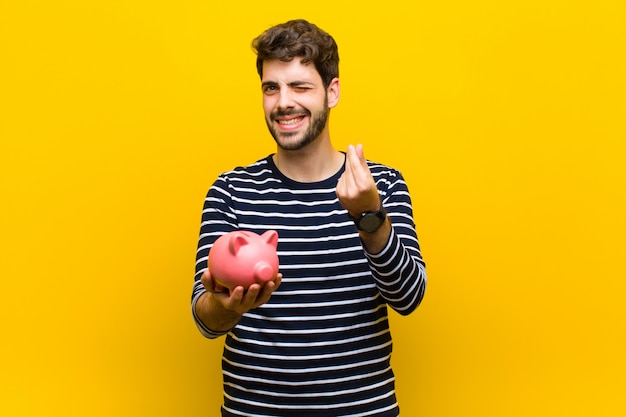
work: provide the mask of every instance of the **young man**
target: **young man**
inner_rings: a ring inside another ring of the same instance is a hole
[[[345,153],[336,150],[330,141],[328,121],[330,109],[337,105],[340,94],[337,45],[331,36],[305,20],[295,20],[270,28],[253,41],[261,83],[266,123],[277,144],[277,152],[246,167],[238,167],[219,176],[208,192],[203,209],[191,310],[201,333],[211,339],[227,334],[223,357],[224,399],[221,416],[397,416],[399,412],[394,389],[394,375],[390,365],[392,346],[387,313],[387,305],[404,315],[413,311],[425,296],[426,276],[413,221],[411,200],[402,174],[392,168],[366,160],[361,146],[349,146]],[[273,282],[228,291],[216,286],[207,268],[207,258],[213,242],[221,235],[237,229],[260,233],[275,229],[279,236],[278,252],[281,271]]]

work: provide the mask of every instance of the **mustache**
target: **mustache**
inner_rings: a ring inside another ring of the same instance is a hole
[[[282,117],[296,115],[303,115],[310,116],[311,114],[309,110],[303,109],[299,110],[295,109],[283,110],[278,109],[278,110],[273,111],[270,115],[272,119],[274,119],[278,117]]]

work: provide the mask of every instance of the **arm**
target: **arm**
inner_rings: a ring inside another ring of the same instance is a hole
[[[246,290],[242,287],[237,287],[230,291],[215,284],[207,268],[208,254],[215,241],[221,236],[238,228],[236,216],[233,214],[231,197],[227,176],[220,176],[210,189],[204,203],[198,247],[196,255],[196,273],[193,288],[191,305],[193,318],[200,332],[207,338],[216,338],[226,333],[236,325],[244,313],[268,301],[271,294],[280,284],[282,275],[262,286],[254,284]]]
[[[401,175],[374,178],[364,157],[362,148],[359,144],[357,147],[350,146],[346,154],[346,169],[337,186],[337,195],[344,208],[354,217],[365,211],[376,211],[380,206],[383,193],[383,204],[388,213],[387,219],[379,229],[371,233],[358,231],[374,278],[383,297],[390,306],[403,315],[409,314],[419,305],[424,295],[426,284],[425,264],[422,259],[412,215],[411,200],[405,183]]]
[[[379,291],[388,304],[401,315],[408,315],[418,307],[424,296],[427,282],[426,278],[425,265],[422,259],[416,236],[413,240],[412,236],[400,236],[401,225],[394,221],[389,239],[386,245],[380,252],[374,253],[365,250],[372,274],[377,283]]]

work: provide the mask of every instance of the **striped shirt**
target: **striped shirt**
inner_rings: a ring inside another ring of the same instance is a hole
[[[268,230],[277,230],[279,237],[278,250],[282,283],[267,303],[244,314],[238,324],[227,332],[223,354],[224,403],[221,408],[222,416],[264,417],[269,416],[361,416],[396,417],[399,412],[394,386],[394,375],[390,365],[392,347],[387,305],[403,315],[411,313],[422,301],[426,284],[426,276],[414,225],[410,195],[402,175],[391,167],[367,161],[384,206],[393,225],[391,235],[384,249],[378,253],[369,253],[363,249],[357,230],[338,201],[335,188],[344,168],[327,180],[313,183],[296,182],[282,175],[269,156],[247,167],[240,167],[220,175],[209,190],[204,205],[196,261],[196,273],[192,296],[192,312],[200,332],[209,339],[224,335],[206,327],[195,314],[195,303],[204,291],[200,278],[207,265],[208,254],[213,243],[219,236],[234,230],[249,230],[260,234]]]

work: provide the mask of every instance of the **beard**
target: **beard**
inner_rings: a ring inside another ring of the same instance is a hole
[[[320,136],[326,125],[328,120],[330,110],[328,107],[328,99],[325,95],[323,110],[313,116],[309,110],[303,109],[305,114],[309,117],[310,123],[307,129],[303,132],[281,132],[272,124],[277,117],[303,113],[302,111],[294,110],[283,111],[277,110],[271,113],[269,118],[266,118],[266,123],[271,134],[278,146],[282,149],[292,151],[301,149],[314,142],[316,138]],[[290,139],[295,138],[289,141],[281,141],[281,137]]]

